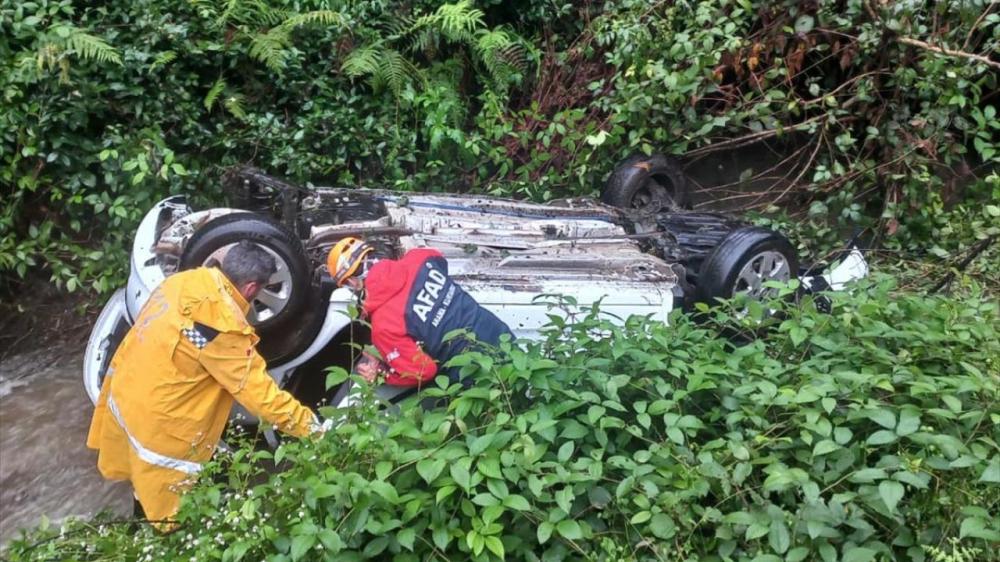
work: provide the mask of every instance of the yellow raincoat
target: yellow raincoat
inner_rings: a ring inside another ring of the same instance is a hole
[[[96,407],[86,445],[99,451],[98,467],[105,479],[130,480],[149,520],[171,519],[179,506],[179,493],[191,484],[203,463],[211,457],[229,416],[234,397],[251,413],[298,437],[319,430],[314,414],[288,393],[280,390],[265,369],[265,362],[255,349],[258,339],[245,317],[250,306],[219,269],[199,268],[169,276],[152,295],[112,359]]]

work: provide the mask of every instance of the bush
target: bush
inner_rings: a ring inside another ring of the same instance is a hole
[[[964,559],[995,560],[1000,531],[995,515],[1000,507],[1000,313],[994,300],[931,298],[896,293],[884,279],[853,295],[835,294],[832,314],[819,314],[808,301],[775,323],[768,337],[738,347],[679,313],[668,326],[634,317],[618,327],[594,309],[567,323],[555,317],[543,341],[505,348],[510,361],[472,353],[455,360],[478,381],[472,389],[434,388],[423,396],[452,396],[448,406],[425,410],[413,403],[387,417],[373,405],[350,412],[326,412],[347,418],[323,439],[283,444],[274,454],[246,448],[221,456],[182,504],[179,532],[160,536],[147,528],[135,535],[118,524],[69,522],[61,528],[36,531],[10,547],[10,559],[293,560],[427,559],[600,560],[718,560],[795,561],[944,560],[952,551],[973,553]],[[738,320],[721,313],[720,321],[759,328],[752,311]],[[266,471],[269,462],[279,463],[280,472]],[[334,382],[347,375],[334,369]]]

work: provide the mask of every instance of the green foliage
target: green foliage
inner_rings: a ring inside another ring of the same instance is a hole
[[[89,258],[94,247],[124,248],[142,211],[162,195],[186,193],[205,203],[219,204],[219,177],[227,166],[248,162],[292,180],[426,190],[473,190],[540,200],[595,193],[616,162],[631,151],[666,152],[693,160],[718,157],[752,143],[766,142],[788,158],[781,171],[746,169],[745,179],[774,180],[770,196],[736,194],[728,202],[763,210],[774,201],[805,221],[807,239],[839,242],[854,226],[868,227],[889,250],[915,252],[914,259],[941,259],[932,244],[953,222],[955,204],[976,210],[993,195],[998,161],[997,73],[988,56],[1000,46],[1000,19],[988,2],[938,3],[930,9],[910,3],[697,2],[693,4],[626,0],[592,3],[468,0],[455,1],[199,0],[178,3],[155,0],[92,4],[68,0],[0,0],[0,57],[7,72],[0,74],[0,185],[0,252],[5,274],[46,268],[55,281],[105,291],[121,281],[122,261]],[[158,170],[168,149],[187,174],[134,173],[123,164],[144,158]],[[959,228],[948,254],[971,246],[982,229]],[[126,212],[107,221],[98,206],[117,202]]]
[[[770,335],[738,347],[681,314],[672,317],[670,326],[634,318],[617,327],[594,308],[568,322],[554,316],[543,342],[503,345],[505,359],[470,353],[454,360],[477,383],[464,391],[441,380],[421,396],[448,400],[428,410],[413,399],[397,413],[385,413],[374,400],[352,411],[326,411],[342,422],[324,438],[284,444],[273,453],[244,448],[219,456],[197,487],[185,497],[176,534],[129,533],[123,525],[67,522],[62,529],[38,530],[10,547],[11,560],[125,558],[167,560],[354,560],[366,559],[669,560],[996,560],[1000,482],[1000,310],[979,295],[964,299],[918,297],[897,292],[883,279],[851,295],[835,294],[832,314],[819,314],[809,301],[762,322],[762,307],[736,318],[720,312],[718,322],[758,328],[771,322]],[[336,369],[331,380],[342,380],[347,374]]]

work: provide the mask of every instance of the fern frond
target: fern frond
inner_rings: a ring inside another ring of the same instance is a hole
[[[365,46],[354,49],[346,56],[341,66],[341,70],[350,77],[355,77],[370,76],[376,74],[379,69],[379,58],[380,50],[373,46]]]
[[[428,59],[433,59],[439,48],[441,40],[441,32],[435,28],[431,27],[422,30],[415,34],[409,46],[409,50],[413,52],[419,52],[425,54]]]
[[[242,121],[246,120],[247,116],[243,105],[245,100],[244,96],[241,94],[235,93],[230,95],[229,95],[224,99],[223,104],[224,108],[233,116]]]
[[[485,25],[483,20],[484,14],[481,10],[472,7],[469,0],[461,0],[454,4],[445,4],[439,7],[435,15],[438,19],[437,24],[445,36],[453,40],[466,40],[470,38],[476,29]]]
[[[475,55],[485,68],[492,87],[497,91],[505,91],[509,85],[527,70],[529,63],[528,53],[517,35],[503,30],[491,30],[477,32],[474,48]]]
[[[511,39],[509,34],[502,30],[489,30],[478,33],[476,39],[476,50],[481,53],[495,51],[503,48],[511,44]]]
[[[527,70],[530,63],[528,53],[522,44],[517,43],[513,43],[499,50],[499,56],[509,65],[523,73]]]
[[[285,55],[290,42],[289,30],[281,27],[276,27],[265,33],[252,34],[249,52],[250,57],[262,63],[274,72],[281,72],[285,65]]]
[[[268,2],[260,0],[225,0],[223,11],[217,17],[215,23],[216,27],[223,27],[234,24],[258,27],[271,27],[278,24],[294,14],[288,10],[272,6]]]
[[[397,39],[409,33],[416,28],[416,20],[411,14],[396,14],[380,23],[380,27],[384,30],[383,36],[390,40]]]
[[[318,10],[304,13],[291,15],[280,24],[281,26],[289,29],[303,25],[313,24],[329,26],[344,24],[344,18],[339,12],[331,10]]]
[[[223,27],[233,21],[238,19],[244,8],[244,4],[242,0],[226,0],[224,4],[225,7],[216,19],[216,26]]]
[[[151,73],[158,68],[165,66],[177,59],[177,53],[171,49],[158,54],[149,68],[147,72]]]
[[[260,2],[256,2],[256,10],[251,18],[254,18],[246,23],[253,25],[272,26],[277,26],[298,14],[292,11],[284,9],[270,7],[267,3]]]
[[[386,48],[381,51],[381,60],[378,71],[376,75],[379,82],[383,83],[393,92],[396,97],[400,96],[404,87],[410,83],[412,78],[418,78],[421,76],[419,70],[405,57],[399,52],[395,50]]]
[[[218,97],[227,87],[226,83],[222,77],[219,77],[207,93],[203,101],[204,106],[209,112],[214,105]]]
[[[68,50],[85,60],[91,60],[104,63],[122,64],[121,56],[116,49],[100,38],[73,27],[65,26],[56,30],[57,34],[64,37],[64,44]],[[69,30],[68,36],[64,30]]]

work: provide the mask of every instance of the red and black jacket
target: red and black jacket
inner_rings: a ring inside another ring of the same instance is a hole
[[[373,344],[392,369],[386,380],[389,385],[414,386],[433,379],[438,372],[438,366],[467,349],[470,339],[462,337],[443,341],[446,334],[463,328],[475,335],[476,341],[496,346],[502,334],[511,334],[509,328],[491,312],[483,308],[448,276],[447,262],[437,249],[413,249],[398,260],[381,260],[371,267],[365,282],[367,295],[363,307],[371,322]]]

